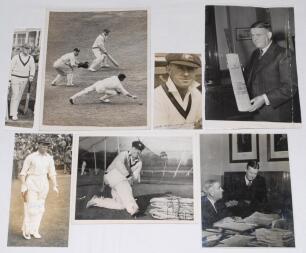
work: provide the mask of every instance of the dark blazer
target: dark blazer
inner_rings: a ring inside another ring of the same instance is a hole
[[[211,203],[205,195],[201,199],[202,222],[202,229],[211,228],[212,228],[214,223],[226,217],[232,216],[231,215],[231,214],[224,204],[222,200],[216,202],[215,205],[217,212],[216,211]]]
[[[258,48],[254,51],[248,64],[245,69],[246,84],[251,98],[264,94],[266,94],[270,102],[269,106],[265,105],[254,113],[254,120],[259,121],[288,122],[294,122],[294,110],[299,110],[299,108],[293,108],[297,105],[293,102],[293,98],[297,92],[297,78],[295,57],[293,52],[277,45],[277,44],[273,42],[263,56],[259,57],[260,53]]]
[[[245,180],[245,174],[243,177],[239,177],[235,180],[230,185],[225,188],[225,200],[237,200],[239,205],[231,209],[232,213],[236,216],[245,217],[250,215],[256,211],[265,211],[267,202],[267,191],[265,179],[259,175],[253,180],[251,186],[247,186]],[[248,201],[249,203],[245,202]]]

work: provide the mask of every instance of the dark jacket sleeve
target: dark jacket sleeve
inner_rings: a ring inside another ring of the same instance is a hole
[[[266,94],[272,106],[275,108],[286,102],[294,96],[297,91],[297,80],[296,63],[294,53],[288,50],[283,49],[284,51],[277,56],[279,75],[280,75],[279,79],[280,83],[279,88],[275,88],[271,90]]]

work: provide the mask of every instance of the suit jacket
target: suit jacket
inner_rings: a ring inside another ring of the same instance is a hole
[[[245,175],[238,178],[228,186],[225,187],[225,198],[228,200],[237,200],[239,205],[231,209],[232,213],[236,216],[245,217],[250,215],[256,211],[265,211],[266,206],[267,202],[267,191],[265,179],[259,175],[253,180],[251,186],[247,186],[245,180]],[[245,201],[249,201],[249,205],[247,202]]]
[[[258,48],[254,51],[248,64],[245,69],[246,81],[247,87],[251,98],[264,94],[266,94],[270,102],[270,105],[265,105],[254,113],[254,120],[259,121],[288,122],[294,122],[294,110],[299,110],[299,108],[294,108],[296,105],[293,100],[294,95],[297,93],[297,78],[295,57],[293,52],[277,45],[277,44],[273,42],[263,56],[259,57],[260,53]]]
[[[222,200],[216,202],[215,205],[217,211],[216,211],[211,203],[205,195],[201,199],[202,222],[202,229],[211,228],[212,228],[214,223],[226,217],[232,216],[231,215],[231,214],[224,204]]]

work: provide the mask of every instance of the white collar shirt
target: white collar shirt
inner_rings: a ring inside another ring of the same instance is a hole
[[[98,36],[93,44],[92,48],[97,48],[101,49],[104,53],[106,51],[105,44],[106,38],[104,34],[102,34],[98,35]]]
[[[98,93],[102,93],[106,90],[114,90],[118,91],[124,95],[128,94],[128,91],[126,91],[117,76],[111,76],[111,77],[98,81],[94,84],[93,84],[95,88]]]
[[[25,160],[21,171],[19,175],[23,176],[30,175],[38,175],[36,176],[44,175],[55,176],[56,174],[54,162],[53,157],[48,154],[46,154],[42,155],[37,151],[27,156]]]
[[[215,206],[215,201],[208,197],[206,198],[209,200],[213,207],[216,212],[217,212],[217,210]]]
[[[69,66],[74,67],[76,66],[78,62],[75,55],[74,56],[74,52],[69,52],[71,53],[64,54],[64,55],[60,57],[61,62],[67,65],[71,65]]]
[[[176,107],[171,101],[161,85],[156,88],[154,92],[154,126],[158,128],[194,128],[194,123],[202,119],[202,93],[196,88],[201,85],[198,82],[194,81],[188,89],[184,99],[182,99],[173,81],[169,78],[166,83],[167,88],[169,93],[172,94],[175,99],[181,108],[186,111],[189,101],[189,95],[191,98],[191,104],[190,111],[185,119]]]

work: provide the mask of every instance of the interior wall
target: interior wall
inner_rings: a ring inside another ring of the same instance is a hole
[[[223,6],[215,6],[215,18],[219,61],[221,70],[226,70],[227,68],[226,58],[225,56],[229,51],[224,31],[224,29],[230,28],[232,35],[232,39],[234,48],[234,52],[239,54],[240,62],[242,66],[246,65],[255,47],[250,39],[246,40],[236,40],[236,32],[237,28],[249,28],[253,23],[257,21],[258,14],[261,10],[266,13],[269,17],[274,35],[277,42],[281,47],[286,47],[286,43],[285,39],[289,26],[291,35],[294,35],[294,12],[293,8],[278,8],[262,9],[251,7],[239,7],[233,6],[229,7]]]
[[[201,182],[211,179],[215,179],[221,181],[224,174],[224,172],[231,172],[244,171],[245,169],[246,163],[230,163],[229,144],[229,134],[201,134],[200,137],[200,151],[201,173]],[[259,157],[260,171],[278,171],[289,172],[289,161],[268,161],[267,150],[267,135],[259,135]]]

